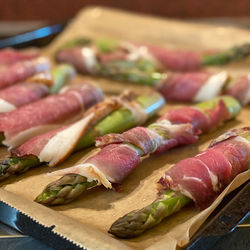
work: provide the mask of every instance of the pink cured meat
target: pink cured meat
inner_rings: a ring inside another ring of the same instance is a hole
[[[60,94],[52,95],[42,99],[30,104],[23,106],[16,110],[6,113],[0,114],[0,131],[5,133],[5,135],[14,135],[33,127],[50,124],[56,124],[61,123],[72,118],[77,115],[83,110],[87,109],[96,103],[102,100],[103,97],[100,89],[88,84],[84,84],[70,87],[64,92]]]
[[[56,60],[59,62],[64,62],[72,64],[77,70],[78,71],[84,74],[88,73],[92,73],[88,68],[84,60],[83,51],[84,47],[75,47],[75,48],[60,50],[56,56]],[[99,53],[101,52],[96,53],[94,49],[90,48],[87,49],[91,49],[93,53],[96,61],[98,61],[104,64],[114,61],[121,60],[126,60],[127,54],[125,51],[120,50],[110,53]]]
[[[209,206],[217,196],[234,177],[246,169],[249,161],[250,151],[249,144],[238,140],[235,138],[231,138],[217,144],[213,147],[194,157],[183,160],[178,163],[166,172],[159,182],[161,189],[172,189],[176,191],[179,191],[193,199],[199,208],[203,209]]]
[[[63,62],[71,64],[75,67],[77,71],[83,73],[83,74],[90,73],[84,61],[84,59],[82,53],[82,49],[85,47],[74,47],[76,48],[64,49],[58,52],[56,56],[56,60],[59,62]]]
[[[47,132],[46,135],[44,134],[39,135],[32,138],[25,143],[18,147],[11,150],[11,154],[16,156],[21,157],[28,155],[40,156],[39,155],[44,146],[48,143],[50,139],[56,135],[58,133],[63,130],[68,126],[66,125],[61,127]]]
[[[196,95],[199,90],[204,84],[211,75],[210,73],[206,72],[194,72],[190,73],[177,74],[171,74],[159,85],[158,90],[165,98],[166,100],[185,101],[192,101],[193,99]]]
[[[43,84],[27,82],[22,83],[16,84],[7,88],[0,90],[0,99],[2,99],[12,104],[16,107],[19,107],[25,104],[27,104],[35,101],[48,94],[49,92],[48,88]]]
[[[173,110],[169,110],[167,114],[160,119],[166,119],[170,121],[174,124],[184,123],[188,123],[192,124],[194,129],[197,131],[203,132],[207,130],[208,124],[208,120],[207,116],[198,109],[197,108],[189,107],[182,107],[184,108],[180,108]]]
[[[191,144],[195,143],[198,139],[191,127],[186,132],[188,125],[182,127],[178,132],[172,131],[170,136],[171,138],[163,140],[159,143],[159,138],[152,136],[148,128],[141,127],[137,127],[129,130],[121,134],[111,134],[105,135],[101,137],[96,139],[98,147],[104,147],[110,144],[125,143],[129,143],[136,146],[143,151],[143,155],[154,153],[161,153],[166,151],[172,148],[177,146]]]
[[[219,100],[218,104],[214,110],[213,111],[207,110],[206,111],[209,117],[209,121],[208,125],[207,130],[211,130],[211,129],[216,127],[221,124],[225,121],[229,119],[230,115],[228,110],[223,100]]]
[[[226,89],[225,94],[231,95],[232,96],[236,98],[241,104],[246,105],[250,101],[248,96],[250,91],[250,80],[249,76],[243,76],[235,80],[235,82]]]
[[[206,115],[198,109],[197,108],[189,107],[180,108],[175,110],[170,110],[167,114],[167,115],[162,117],[161,119],[167,119],[173,123],[175,124],[182,123],[191,123],[196,131],[205,132],[210,130],[219,125],[226,120],[229,119],[230,115],[226,106],[223,100],[219,100],[218,104],[214,110],[213,111],[207,110],[205,111]]]
[[[163,65],[165,69],[169,70],[178,71],[194,71],[200,68],[202,64],[201,65],[202,60],[201,55],[197,53],[188,51],[183,51],[177,50],[173,51],[158,47],[151,46],[147,46],[148,49],[151,54]]]
[[[197,141],[197,136],[191,134],[171,139],[164,140],[158,149],[156,148],[159,143],[158,138],[151,135],[147,128],[140,127],[136,127],[121,134],[112,134],[106,135],[97,139],[97,142],[102,149],[95,155],[87,159],[86,163],[91,163],[95,165],[99,170],[107,176],[111,178],[113,183],[121,183],[125,177],[131,173],[134,169],[138,167],[141,157],[154,152],[157,150],[163,152],[163,151],[182,144],[186,144],[193,143]],[[129,143],[136,146],[144,152],[140,155],[133,149],[129,146],[122,143]]]
[[[164,143],[163,143],[156,149],[155,153],[157,154],[165,152],[171,149],[179,146],[193,144],[197,142],[198,141],[198,137],[195,133],[193,134],[188,134],[181,136],[177,136],[179,137],[169,139],[164,141]]]
[[[135,145],[143,151],[145,155],[149,153],[153,150],[154,146],[154,142],[153,140],[148,133],[149,133],[147,128],[141,127],[137,126],[139,127],[133,128],[121,134],[111,134],[105,135],[96,139],[97,143],[101,147],[107,146],[109,144],[119,143],[126,142]]]
[[[113,61],[123,61],[127,59],[127,53],[125,51],[120,50],[110,53],[100,53],[99,52],[98,57],[101,63],[105,64]]]
[[[131,172],[139,165],[140,161],[140,157],[136,152],[136,151],[122,144],[117,145],[113,144],[107,146],[100,151],[95,155],[87,159],[86,163],[91,163],[98,167],[99,170],[107,176],[111,178],[113,183],[121,183],[127,176]]]
[[[38,55],[39,54],[35,51],[28,52],[24,52],[9,48],[4,49],[0,50],[0,65],[6,65],[18,62],[19,61],[21,61],[33,59],[37,57]]]
[[[20,81],[22,81],[31,76],[37,73],[39,73],[43,71],[48,71],[50,68],[50,63],[48,59],[40,57],[32,60],[19,62],[15,63],[0,71],[0,88],[4,88]]]

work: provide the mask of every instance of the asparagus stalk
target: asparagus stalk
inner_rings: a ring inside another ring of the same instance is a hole
[[[108,232],[112,234],[121,238],[126,238],[135,237],[138,235],[160,223],[163,219],[177,212],[186,205],[192,201],[191,199],[187,197],[180,193],[176,193],[171,190],[169,190],[162,194],[159,198],[149,205],[145,207],[140,210],[133,211],[120,218],[112,224]]]
[[[75,151],[94,145],[96,137],[99,137],[109,133],[119,133],[129,129],[137,125],[133,115],[129,110],[123,107],[113,112],[108,116],[103,119],[99,122],[92,128],[89,129],[79,142],[75,148]],[[136,100],[145,111],[148,117],[149,118],[156,114],[156,113],[162,106],[164,104],[164,100],[157,95],[150,95],[152,96],[145,95],[141,95],[137,97],[136,96]]]
[[[48,186],[47,185],[46,191],[42,193],[37,197],[35,201],[37,202],[44,203],[42,202],[46,200],[46,202],[52,205],[55,205],[69,202],[84,191],[89,189],[97,185],[97,181],[93,180],[94,181],[88,181],[87,178],[80,175],[72,174],[68,174],[63,177],[57,181],[52,183]]]
[[[163,73],[158,72],[156,67],[153,62],[150,61],[145,59],[141,59],[137,61],[116,61],[110,62],[106,64],[97,64],[95,70],[96,73],[103,76],[111,78],[118,81],[125,81],[132,82],[145,85],[154,86],[160,81],[165,79],[167,75]]]
[[[41,164],[38,158],[34,156],[30,155],[21,158],[13,156],[7,159],[0,162],[0,180],[3,180],[16,173],[16,172],[20,173],[25,172],[29,169],[33,167],[35,167],[41,165]]]
[[[108,116],[99,122],[93,127],[89,129],[79,142],[73,151],[76,151],[93,145],[97,136],[101,136],[108,133],[117,132],[121,132],[130,128],[137,125],[135,118],[131,112],[127,109],[123,107],[113,112]],[[7,178],[12,175],[22,173],[32,168],[42,164],[36,156],[24,157],[26,161],[23,161],[23,157],[17,157],[15,156],[0,162],[0,175],[2,178]],[[141,106],[145,111],[148,117],[149,118],[155,114],[164,103],[164,99],[159,95],[141,95],[136,98],[136,100]],[[75,188],[74,184],[72,188]]]
[[[250,55],[250,44],[248,43],[242,45],[233,47],[227,50],[217,53],[213,55],[204,56],[202,60],[202,64],[205,66],[214,65],[220,65],[227,64],[231,62],[240,60]]]
[[[93,180],[88,180],[85,176],[85,182],[80,182],[82,181],[76,182],[81,179],[79,179],[81,175],[75,174],[74,175],[70,174],[66,174],[57,181],[53,182],[46,187],[42,192],[35,200],[36,201],[43,204],[50,205],[65,204],[70,202],[78,197],[86,190],[97,186],[98,184],[96,181],[93,186]],[[195,107],[199,109],[205,113],[214,109],[218,105],[219,100],[223,100],[228,110],[230,115],[229,119],[231,119],[238,115],[241,109],[240,104],[233,98],[229,96],[224,96],[222,97],[215,98],[209,101],[203,102],[195,105]],[[71,184],[71,186],[67,183],[68,177],[75,178],[75,181],[77,184],[82,186],[81,191],[72,193],[76,186]],[[54,190],[60,190],[64,188],[65,185],[67,185],[67,189],[71,192],[70,198],[66,195],[63,197],[60,192],[60,197],[58,193],[51,192]],[[131,146],[137,151],[138,155],[142,157],[144,152],[134,145],[128,144]],[[155,129],[154,123],[148,126],[151,130],[155,130],[156,133],[160,133],[160,131],[157,131],[157,126]],[[89,188],[84,188],[87,186]],[[57,184],[60,183],[60,185]]]
[[[52,74],[54,81],[53,85],[50,89],[50,93],[53,94],[54,94],[58,93],[61,88],[74,77],[75,73],[75,69],[71,65],[67,64],[63,64],[56,67],[52,70]]]
[[[56,53],[61,50],[64,49],[68,49],[73,48],[79,46],[84,46],[89,45],[91,44],[91,40],[87,38],[82,37],[78,37],[78,38],[73,39],[69,41],[68,41],[60,46]]]

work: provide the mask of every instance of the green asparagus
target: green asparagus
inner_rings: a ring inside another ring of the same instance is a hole
[[[212,55],[203,56],[202,61],[203,66],[216,65],[221,65],[229,63],[235,61],[243,59],[246,57],[250,55],[250,44],[247,43],[242,45],[233,47],[233,48],[220,52],[216,53]]]
[[[155,201],[151,204],[145,207],[140,210],[130,212],[113,223],[108,232],[121,238],[127,238],[134,237],[140,234],[148,229],[153,227],[161,222],[165,218],[178,211],[187,204],[193,200],[187,197],[180,193],[176,193],[172,190],[168,190],[163,194]]]
[[[31,155],[20,158],[15,156],[11,156],[11,157],[0,162],[0,180],[2,180],[6,179],[10,176],[16,173],[16,172],[21,173],[26,172],[28,169],[41,165],[41,163],[37,157]]]
[[[63,177],[57,181],[50,184],[46,189],[46,191],[41,194],[37,197],[35,201],[38,202],[42,203],[46,200],[49,204],[54,205],[60,204],[64,203],[64,204],[69,202],[84,191],[89,189],[97,185],[97,181],[93,180],[94,181],[88,181],[87,178],[80,175],[72,174],[68,174]]]
[[[62,87],[72,79],[75,74],[75,70],[74,69],[71,65],[67,64],[62,64],[56,67],[52,70],[52,74],[54,82],[50,89],[50,93],[53,94],[55,94],[59,92]]]
[[[167,75],[164,73],[157,72],[156,64],[155,66],[154,63],[149,60],[143,59],[141,59],[137,61],[115,61],[104,64],[97,64],[94,71],[103,76],[109,77],[115,80],[120,81],[125,81],[132,82],[145,85],[154,86],[162,80],[166,79]]]

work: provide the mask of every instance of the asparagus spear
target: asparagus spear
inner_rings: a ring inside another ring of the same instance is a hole
[[[243,59],[248,56],[250,55],[250,44],[248,43],[242,45],[233,47],[227,50],[217,53],[213,55],[204,56],[202,59],[202,63],[204,66],[215,65],[221,65],[229,63],[235,61]]]
[[[94,144],[96,136],[101,136],[108,133],[117,132],[121,132],[130,128],[136,125],[136,121],[134,116],[131,111],[123,107],[113,112],[95,125],[95,126],[89,129],[79,142],[75,148],[74,151],[88,147]],[[7,178],[11,175],[25,172],[32,168],[42,164],[36,156],[32,156],[30,159],[25,157],[26,161],[23,161],[23,157],[11,157],[7,159],[0,163],[0,176],[2,176],[2,179]],[[149,118],[155,114],[164,103],[164,99],[158,94],[156,95],[141,95],[135,98],[136,100],[145,111],[148,117]]]
[[[50,91],[51,94],[55,94],[58,93],[61,88],[74,77],[75,73],[75,70],[71,65],[67,64],[61,64],[53,69],[52,72],[53,79],[54,81],[53,86],[51,86]]]
[[[0,180],[4,180],[18,171],[18,173],[21,173],[26,171],[31,167],[37,166],[41,165],[41,164],[38,158],[34,156],[30,155],[21,158],[13,156],[8,159],[4,160],[0,163]]]
[[[72,40],[68,41],[60,46],[57,50],[57,52],[63,49],[68,49],[73,48],[79,46],[85,46],[91,44],[91,40],[87,38],[79,37],[77,38],[76,38]]]
[[[99,185],[97,182],[93,183],[93,180],[89,180],[85,177],[84,181],[80,180],[80,175],[76,174],[72,175],[73,174],[66,174],[57,181],[53,182],[46,187],[42,192],[35,200],[36,201],[43,204],[50,205],[65,204],[70,202],[78,197],[86,190],[95,187]],[[209,101],[202,102],[193,106],[195,107],[205,113],[206,113],[214,109],[218,105],[219,100],[223,100],[228,110],[230,116],[229,119],[231,119],[238,115],[241,109],[240,104],[233,98],[229,96],[224,96],[222,97],[215,98]],[[128,144],[136,150],[138,155],[142,157],[144,153],[141,149],[135,146],[136,145]],[[64,196],[60,193],[59,195],[59,190],[63,190],[67,185],[67,190],[71,194],[69,198],[67,194]],[[82,186],[81,189],[73,195],[73,191],[76,183],[80,186]],[[157,131],[157,125],[155,128],[154,123],[148,126],[151,130],[155,130],[156,133],[160,133],[160,131]],[[74,185],[68,184],[67,181],[70,175],[70,178],[75,178]],[[52,191],[57,190],[57,193]]]
[[[149,205],[145,207],[140,210],[130,212],[113,223],[108,232],[121,238],[126,238],[135,237],[138,235],[160,223],[163,219],[170,215],[179,211],[184,206],[192,201],[191,199],[187,197],[180,193],[176,193],[171,190],[169,190],[162,194],[159,198]]]

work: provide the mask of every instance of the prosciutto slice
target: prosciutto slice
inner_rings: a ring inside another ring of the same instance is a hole
[[[173,50],[168,50],[164,48],[152,46],[147,46],[149,52],[157,61],[161,63],[165,69],[169,70],[178,71],[193,71],[198,69],[201,68],[202,64],[202,58],[201,54],[194,52],[189,51]]]
[[[191,72],[189,73],[175,73],[169,74],[169,76],[159,84],[157,88],[160,93],[164,96],[166,100],[180,101],[199,102],[208,100],[213,98],[217,96],[221,93],[224,86],[229,75],[225,72],[221,72],[216,74],[212,74],[207,72]]]
[[[0,65],[7,65],[15,63],[21,61],[33,59],[37,57],[38,57],[38,55],[37,51],[34,50],[30,51],[19,51],[11,48],[7,48],[5,49],[1,49],[0,52]]]
[[[32,137],[40,134],[57,127],[64,123],[68,123],[74,119],[79,119],[80,113],[103,99],[103,95],[99,88],[97,88],[89,84],[79,84],[64,89],[62,93],[56,95],[52,95],[27,105],[23,106],[16,110],[6,113],[0,114],[0,131],[4,133],[5,139],[2,144],[11,147],[15,147],[23,143]]]
[[[35,59],[15,63],[5,68],[0,71],[0,89],[3,88],[7,87],[15,83],[22,81],[35,74],[39,73],[43,71],[48,71],[50,68],[50,63],[48,59],[44,57],[40,57]]]
[[[53,78],[51,73],[49,72],[43,72],[38,74],[37,74],[28,79],[26,82],[19,83],[9,87],[0,90],[0,113],[8,112],[26,104],[33,102],[43,97],[48,94],[49,94],[49,90],[47,86],[51,86],[53,83]]]
[[[230,136],[223,137],[208,149],[194,157],[183,160],[179,162],[167,171],[159,181],[159,186],[160,190],[172,189],[172,190],[180,192],[192,199],[193,199],[197,206],[204,209],[210,205],[224,188],[240,173],[248,169],[249,169],[250,157],[250,142],[246,138],[246,134],[249,139],[249,127],[242,130],[237,130]]]
[[[12,111],[12,110],[17,109],[16,108],[35,101],[41,98],[49,93],[49,91],[48,87],[43,84],[28,82],[23,82],[25,83],[20,83],[1,90],[0,91],[0,113]]]

